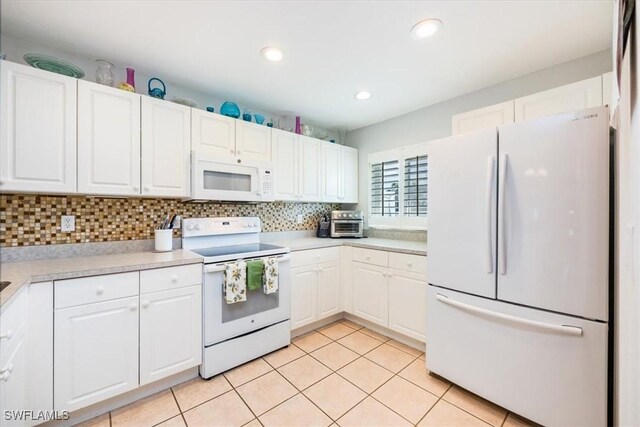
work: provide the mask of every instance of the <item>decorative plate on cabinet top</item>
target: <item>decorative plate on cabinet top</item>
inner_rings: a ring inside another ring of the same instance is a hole
[[[24,55],[23,58],[26,63],[36,68],[75,78],[81,79],[85,76],[85,72],[78,67],[64,60],[50,56],[42,54],[29,53]]]
[[[194,108],[198,108],[198,105],[193,99],[175,97],[172,99],[172,102],[187,106]]]

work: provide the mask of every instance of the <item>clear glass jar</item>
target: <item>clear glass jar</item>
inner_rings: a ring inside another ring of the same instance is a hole
[[[97,83],[109,86],[113,86],[114,82],[114,76],[112,70],[114,65],[108,61],[98,59],[96,62],[98,66],[96,73],[96,81]]]

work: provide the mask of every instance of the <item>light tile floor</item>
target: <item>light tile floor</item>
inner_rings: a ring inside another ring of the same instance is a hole
[[[90,420],[82,425],[99,427],[122,426],[204,427],[215,426],[393,426],[502,426],[506,427],[529,426],[533,424],[481,398],[426,372],[424,353],[346,320],[342,320],[295,339],[291,345],[217,376],[209,380],[195,379]]]

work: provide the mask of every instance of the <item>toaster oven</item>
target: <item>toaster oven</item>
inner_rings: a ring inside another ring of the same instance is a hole
[[[363,237],[363,211],[332,211],[331,216],[331,237],[334,238],[348,237],[355,238],[359,238]]]

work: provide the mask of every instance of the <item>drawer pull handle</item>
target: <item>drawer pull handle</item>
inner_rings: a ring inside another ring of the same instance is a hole
[[[11,330],[7,330],[7,332],[0,334],[0,339],[11,339],[12,335],[13,335],[13,331]]]
[[[142,303],[142,307],[146,309],[147,308],[149,307],[150,303],[147,301],[143,301]]]
[[[366,259],[369,260],[372,258],[370,256],[366,256]]]
[[[96,288],[96,294],[98,295],[102,295],[104,292],[104,288],[101,286],[100,286]]]
[[[130,306],[130,310],[132,311],[136,311],[138,307],[139,306],[135,303],[132,303]]]
[[[443,303],[471,313],[512,323],[549,331],[578,337],[583,335],[583,331],[580,327],[569,325],[559,325],[523,318],[508,314],[498,312],[457,301],[437,293],[436,299]]]
[[[171,277],[171,281],[175,283],[178,282],[178,276],[176,275],[172,275]]]
[[[412,267],[413,263],[412,265],[412,262],[407,262],[407,266],[410,267]]]

